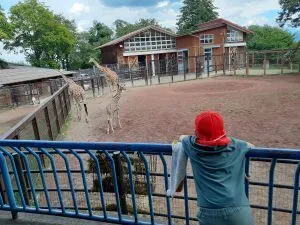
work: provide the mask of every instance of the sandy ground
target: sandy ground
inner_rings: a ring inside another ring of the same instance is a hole
[[[156,86],[136,88],[129,88],[122,96],[120,103],[120,112],[123,129],[116,128],[115,133],[110,135],[106,134],[107,125],[105,107],[110,99],[109,95],[89,100],[88,107],[90,118],[90,123],[74,122],[65,136],[65,140],[88,141],[158,142],[169,143],[182,134],[192,134],[194,118],[199,112],[209,109],[218,111],[223,115],[228,135],[247,140],[258,146],[296,148],[300,145],[298,135],[300,128],[300,88],[300,76],[269,76],[265,77],[238,78],[230,77],[222,77]]]
[[[90,119],[90,124],[74,121],[66,132],[65,140],[82,141],[152,142],[169,143],[183,134],[192,134],[194,118],[198,113],[204,110],[216,110],[223,115],[228,135],[243,139],[262,147],[299,148],[300,114],[300,76],[285,76],[253,77],[249,78],[235,77],[221,77],[148,87],[136,88],[129,88],[122,96],[120,103],[120,112],[123,129],[116,128],[115,133],[110,135],[106,134],[107,125],[106,120],[105,107],[110,99],[109,95],[89,100],[88,104]],[[278,164],[275,171],[275,183],[293,185],[293,178],[296,167],[292,165]],[[251,180],[268,183],[270,163],[256,162],[250,162]],[[273,207],[291,209],[292,199],[292,190],[275,188]],[[268,206],[268,187],[250,186],[250,203],[258,205]],[[288,213],[273,212],[273,224],[289,224],[291,219]],[[255,224],[264,225],[267,220],[267,211],[254,209]],[[154,197],[154,212],[166,212],[166,203],[165,198]],[[178,199],[173,201],[173,214],[184,216],[184,202]],[[165,190],[163,178],[157,178],[154,192],[164,194]],[[195,201],[189,201],[190,216],[195,217],[197,209]],[[188,182],[189,197],[196,197],[195,189],[193,182]],[[147,197],[138,197],[138,204],[147,211]],[[162,165],[159,159],[156,172],[163,172]],[[176,224],[182,224],[183,220],[174,220]],[[76,184],[81,185],[80,176]],[[89,174],[89,183],[92,183],[92,178]],[[112,201],[112,197],[108,197],[108,202]],[[191,172],[190,165],[187,171]]]

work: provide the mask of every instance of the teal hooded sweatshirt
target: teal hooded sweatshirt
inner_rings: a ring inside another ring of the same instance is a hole
[[[208,147],[199,145],[194,141],[196,140],[195,136],[187,136],[181,141],[185,152],[190,159],[194,176],[197,195],[198,206],[200,207],[200,211],[214,209],[234,208],[248,206],[249,208],[249,202],[245,193],[245,162],[246,160],[245,155],[249,150],[247,142],[233,138],[231,138],[231,142],[226,146],[216,147]]]

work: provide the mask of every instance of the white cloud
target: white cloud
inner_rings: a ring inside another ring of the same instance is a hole
[[[156,6],[158,8],[162,8],[168,6],[169,6],[170,2],[168,1],[160,1],[162,2],[158,2]]]
[[[75,2],[72,6],[69,11],[74,14],[84,14],[89,12],[90,11],[90,7],[86,5],[81,3]]]

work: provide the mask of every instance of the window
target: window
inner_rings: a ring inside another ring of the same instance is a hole
[[[141,51],[152,50],[171,49],[175,49],[176,47],[176,41],[174,37],[155,31],[149,31],[151,32],[147,32],[139,34],[129,39],[124,42],[124,52]]]
[[[208,44],[213,43],[214,36],[211,34],[203,34],[201,35],[200,36],[200,43]]]
[[[227,42],[242,42],[243,40],[243,34],[242,32],[237,30],[230,27],[228,27],[227,30]]]

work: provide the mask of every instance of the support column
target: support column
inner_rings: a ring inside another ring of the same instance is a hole
[[[153,76],[155,76],[155,65],[154,56],[155,55],[151,54],[151,58],[152,72]]]

